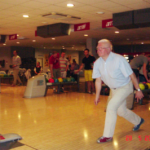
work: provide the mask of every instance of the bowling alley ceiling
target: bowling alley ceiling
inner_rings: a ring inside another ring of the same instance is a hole
[[[150,0],[70,0],[72,1],[64,0],[0,0],[0,34],[9,35],[14,34],[18,34],[20,39],[12,40],[7,39],[5,45],[1,44],[0,43],[0,47],[9,46],[32,46],[36,48],[49,48],[53,49],[62,48],[63,46],[67,49],[82,50],[85,48],[87,38],[97,38],[95,39],[107,38],[111,40],[113,44],[141,44],[142,42],[145,44],[150,44],[150,27],[134,29],[124,30],[119,30],[119,34],[115,34],[115,31],[118,31],[118,29],[114,27],[106,28],[102,28],[102,20],[108,19],[112,19],[112,14],[122,12],[133,10],[141,9],[150,8]],[[42,26],[50,24],[59,23],[67,23],[72,25],[77,24],[83,23],[90,22],[90,30],[81,31],[75,32],[71,32],[70,36],[65,36],[55,37],[55,40],[51,38],[43,38],[35,35],[35,31],[37,30],[37,26]],[[71,16],[76,16],[82,19],[66,19],[47,17],[42,17],[42,15],[50,13],[56,13],[65,14]],[[74,4],[74,7],[70,8],[67,7],[68,2]],[[29,15],[29,18],[23,18],[23,15]],[[99,14],[96,12],[103,12],[103,14]],[[88,34],[88,36],[84,36],[84,34]]]

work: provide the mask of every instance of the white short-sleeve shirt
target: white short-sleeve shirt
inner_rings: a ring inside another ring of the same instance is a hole
[[[112,89],[114,88],[118,88],[123,86],[129,83],[130,81],[130,77],[129,77],[133,72],[129,64],[126,59],[122,56],[118,54],[116,54],[112,52],[111,51],[106,61],[103,60],[102,57],[98,58],[94,64],[93,73],[92,78],[97,78],[101,77],[102,81],[109,87]]]

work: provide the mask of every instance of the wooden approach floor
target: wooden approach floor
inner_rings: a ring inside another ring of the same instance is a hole
[[[101,101],[96,107],[94,104],[94,100],[95,96],[91,94],[73,92],[58,94],[54,94],[50,88],[46,97],[33,98],[29,99],[23,98],[24,92],[26,87],[24,86],[18,87],[2,86],[0,97],[0,134],[13,133],[17,133],[23,137],[19,144],[23,146],[17,146],[12,147],[12,150],[144,150],[150,146],[150,101],[147,99],[144,100],[144,105],[135,104],[135,107],[133,111],[144,118],[146,122],[142,125],[140,130],[137,132],[133,132],[132,129],[133,125],[124,119],[118,116],[113,142],[98,144],[96,142],[97,138],[101,136],[103,132],[104,122],[105,118],[105,114],[104,109],[106,104],[107,96],[101,96]],[[2,150],[5,148],[0,145],[0,150]],[[128,139],[127,136],[133,137],[132,139]]]

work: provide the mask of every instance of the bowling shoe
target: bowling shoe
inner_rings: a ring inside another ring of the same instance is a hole
[[[141,120],[139,124],[135,126],[134,125],[133,131],[135,131],[139,130],[140,127],[145,121],[142,117]]]
[[[102,137],[104,136],[101,137],[97,139],[97,143],[102,143],[109,142],[113,140],[113,137]]]

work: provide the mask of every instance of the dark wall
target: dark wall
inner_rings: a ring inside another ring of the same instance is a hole
[[[22,47],[12,46],[11,49],[11,55],[13,58],[13,51],[16,50],[18,51],[18,55],[22,58],[26,58],[33,57],[35,58],[35,48],[31,47]]]
[[[18,53],[18,54],[21,58],[21,62],[22,62],[20,66],[20,68],[32,69],[31,70],[31,74],[33,74],[33,70],[36,65],[35,53],[35,49],[32,47],[16,47],[12,46],[11,49],[11,55],[13,58],[13,52],[15,49]]]
[[[85,57],[84,52],[85,51],[79,51],[79,65],[83,64],[82,63],[82,59]]]
[[[135,53],[138,52],[136,53],[142,52],[140,53],[146,52],[150,52],[150,45],[146,44],[142,44],[144,45],[127,45],[113,46],[113,48],[116,53]]]

